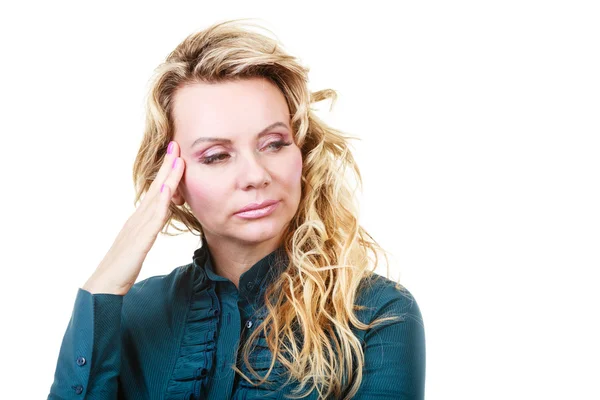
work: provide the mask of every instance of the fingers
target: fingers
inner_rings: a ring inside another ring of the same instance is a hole
[[[163,184],[165,185],[163,191],[168,189],[170,194],[169,198],[170,200],[175,193],[183,174],[185,167],[185,162],[181,157],[176,157],[171,164],[171,170]]]
[[[148,189],[148,194],[153,197],[159,194],[162,186],[173,172],[180,174],[176,182],[178,182],[183,172],[182,165],[183,161],[180,157],[180,149],[178,143],[172,140],[170,143],[171,148],[171,152],[167,151],[156,177]],[[177,164],[175,168],[172,167],[175,160],[177,160]],[[170,185],[172,193],[174,187],[171,181]]]

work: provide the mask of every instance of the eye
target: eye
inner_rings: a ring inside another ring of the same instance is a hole
[[[228,158],[230,156],[226,153],[221,153],[217,154],[202,158],[200,161],[204,164],[212,164],[218,161],[224,160],[227,156]]]
[[[278,150],[285,146],[288,146],[292,144],[291,142],[286,142],[279,140],[281,141],[275,141],[267,145],[266,148],[277,150]]]
[[[218,163],[221,161],[225,160],[231,156],[226,153],[219,153],[206,157],[200,158],[200,162],[207,165]],[[279,151],[282,147],[288,146],[292,144],[292,142],[286,142],[279,140],[280,141],[275,141],[268,144],[265,148],[271,150],[275,152]]]

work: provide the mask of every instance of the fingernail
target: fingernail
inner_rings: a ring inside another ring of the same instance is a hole
[[[162,184],[160,191],[161,192],[163,192],[164,186],[166,185]]]
[[[167,153],[167,154],[171,154],[172,152],[173,146],[173,142],[171,141],[168,146]]]
[[[178,158],[175,158],[175,159],[172,166],[173,170],[175,168],[178,160]]]

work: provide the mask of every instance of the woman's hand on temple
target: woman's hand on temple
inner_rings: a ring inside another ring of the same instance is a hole
[[[107,293],[121,295],[125,295],[134,284],[141,270],[143,262],[156,240],[158,234],[162,229],[166,221],[169,206],[185,169],[185,163],[180,156],[180,149],[176,141],[170,142],[171,152],[166,154],[157,175],[136,210],[126,222],[108,252],[95,271],[82,288],[93,294],[98,293]]]

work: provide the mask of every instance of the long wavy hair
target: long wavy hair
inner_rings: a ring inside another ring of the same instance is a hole
[[[151,82],[147,99],[145,132],[132,169],[136,190],[134,205],[138,203],[156,176],[174,132],[173,103],[176,90],[187,84],[198,82],[221,82],[257,77],[267,78],[282,91],[289,107],[294,138],[302,154],[301,200],[298,209],[283,235],[282,244],[290,265],[265,289],[263,301],[268,313],[261,325],[254,330],[241,351],[243,361],[256,382],[235,366],[235,371],[254,386],[267,382],[277,360],[289,371],[288,382],[295,379],[298,384],[291,397],[303,398],[315,388],[321,397],[351,398],[361,385],[364,355],[360,342],[350,328],[365,330],[396,317],[381,318],[369,324],[362,323],[354,313],[363,307],[355,304],[358,293],[378,265],[380,252],[385,258],[389,277],[388,255],[359,224],[355,192],[362,187],[361,175],[349,148],[349,137],[327,125],[317,117],[311,108],[311,104],[330,99],[334,105],[337,95],[334,90],[328,89],[312,92],[308,91],[308,70],[296,58],[286,53],[279,40],[252,28],[272,31],[255,24],[234,20],[217,23],[204,30],[191,34],[173,50],[156,70]],[[171,203],[162,233],[166,235],[169,226],[180,232],[188,232],[203,237],[202,227],[187,204],[180,206]],[[259,375],[249,362],[250,347],[262,331],[272,355],[269,368],[264,376]],[[185,227],[179,228],[174,222],[181,222]]]

